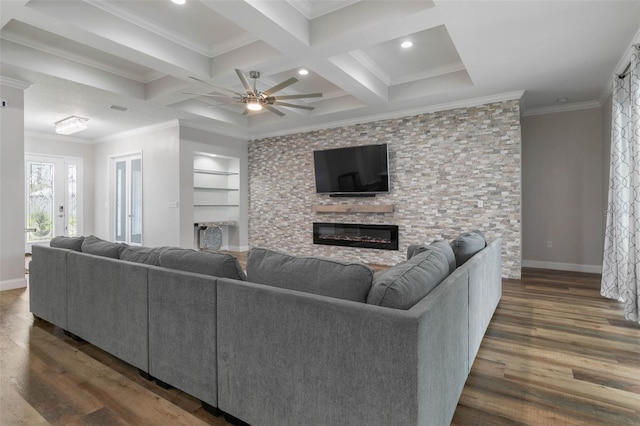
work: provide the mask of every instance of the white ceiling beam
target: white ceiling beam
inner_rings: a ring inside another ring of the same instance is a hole
[[[145,98],[145,84],[104,71],[89,66],[17,44],[8,40],[2,40],[2,63],[11,65],[45,74],[127,96],[143,99]]]
[[[14,11],[13,18],[44,30],[72,40],[76,40],[94,48],[140,65],[152,68],[166,74],[185,77],[190,74],[209,75],[209,58],[192,51],[113,15],[83,2],[34,2]],[[68,24],[69,19],[73,21],[73,25]]]

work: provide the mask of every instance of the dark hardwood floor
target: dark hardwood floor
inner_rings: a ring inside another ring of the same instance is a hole
[[[525,269],[522,280],[504,280],[503,296],[485,337],[462,394],[452,424],[459,425],[640,425],[640,326],[624,320],[621,305],[599,296],[599,275]],[[87,343],[78,343],[64,335],[60,329],[40,320],[34,320],[28,309],[28,289],[0,292],[0,425],[227,425],[225,421],[204,411],[197,400],[175,389],[165,390],[140,377],[136,369]]]

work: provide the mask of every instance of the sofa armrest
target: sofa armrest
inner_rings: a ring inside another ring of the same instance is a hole
[[[29,268],[29,294],[30,310],[34,315],[66,330],[68,329],[67,308],[67,256],[68,250],[37,245],[32,245],[32,258]]]
[[[251,424],[262,425],[297,425],[442,424],[450,422],[467,375],[468,287],[466,272],[462,271],[452,280],[447,279],[409,312],[250,283],[222,279],[218,281],[218,348],[219,408]]]
[[[471,368],[485,333],[501,297],[502,287],[501,239],[496,239],[491,242],[480,252],[475,255],[463,266],[469,268],[469,370]]]

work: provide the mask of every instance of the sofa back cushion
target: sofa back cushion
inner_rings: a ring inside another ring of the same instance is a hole
[[[486,245],[486,240],[484,234],[478,230],[463,233],[452,242],[451,245],[455,255],[456,263],[458,267],[463,264],[478,252],[482,250]]]
[[[119,249],[119,259],[127,261],[151,265],[160,266],[160,254],[164,251],[169,249],[172,247],[152,247],[154,248],[123,245]]]
[[[68,249],[76,251],[82,251],[82,245],[84,240],[84,236],[76,237],[57,236],[50,240],[50,247]]]
[[[119,251],[123,244],[106,241],[92,235],[91,235],[84,238],[81,246],[82,252],[90,254],[118,259],[119,257]]]
[[[373,270],[365,264],[319,257],[298,257],[272,250],[261,248],[254,248],[249,253],[247,263],[247,275],[249,281],[256,283],[348,300],[361,302],[365,302],[372,284]]]
[[[161,267],[203,274],[223,278],[228,278],[240,280],[246,280],[246,276],[239,263],[236,257],[228,253],[224,253],[205,251],[198,251],[190,249],[170,248],[160,252],[159,261]]]
[[[449,275],[449,265],[445,256],[440,249],[428,246],[424,250],[411,258],[388,269],[375,274],[372,287],[367,299],[367,303],[397,309],[409,309],[424,297]]]
[[[456,268],[456,260],[452,245],[444,241],[435,241],[428,245],[410,245],[407,250],[407,260],[411,259],[414,256],[429,249],[431,247],[440,250],[445,256],[449,265],[449,273],[452,273]]]

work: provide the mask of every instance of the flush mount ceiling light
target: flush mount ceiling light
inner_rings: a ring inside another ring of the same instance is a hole
[[[407,41],[402,42],[400,46],[404,49],[407,49],[413,46],[413,44],[412,42],[407,40]]]
[[[68,135],[76,133],[81,131],[87,129],[87,123],[88,119],[75,116],[71,116],[55,123],[55,131],[57,134]]]
[[[298,74],[301,75],[308,75],[309,73],[309,72],[306,68],[302,68],[298,70]]]
[[[186,0],[171,0],[174,4],[183,5],[186,3]]]

